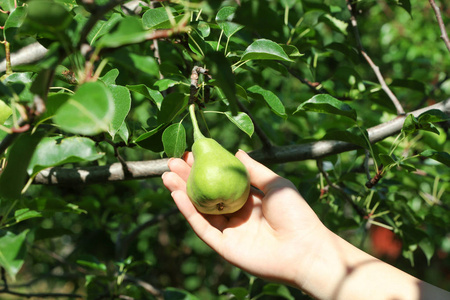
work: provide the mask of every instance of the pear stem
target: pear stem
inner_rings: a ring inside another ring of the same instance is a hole
[[[189,111],[193,127],[194,133],[194,141],[195,141],[201,138],[205,138],[205,137],[200,130],[198,124],[197,119],[195,113],[195,104],[191,104],[189,107]]]

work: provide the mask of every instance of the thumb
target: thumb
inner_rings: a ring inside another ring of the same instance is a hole
[[[265,193],[266,195],[271,189],[289,186],[295,188],[292,183],[288,180],[278,175],[267,167],[251,158],[244,150],[240,150],[236,153],[236,157],[242,162],[249,172],[251,184]]]

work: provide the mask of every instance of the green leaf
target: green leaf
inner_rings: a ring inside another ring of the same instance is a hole
[[[248,299],[249,292],[246,288],[242,287],[233,287],[229,288],[223,284],[218,287],[218,292],[220,295],[227,294],[234,296],[235,297],[231,299],[242,300]]]
[[[18,235],[8,231],[6,234],[0,237],[0,264],[5,270],[12,279],[15,280],[15,277],[20,270],[23,264],[26,253],[26,247],[25,242],[28,230],[24,230]]]
[[[150,9],[146,11],[142,17],[143,26],[147,29],[168,29],[173,28],[170,21],[169,16],[165,7],[157,7],[159,8]],[[173,22],[178,23],[183,17],[183,15],[174,16]],[[175,9],[167,7],[174,15]]]
[[[220,9],[216,16],[216,21],[218,25],[223,31],[225,35],[229,38],[230,37],[238,31],[242,29],[245,26],[231,22],[233,20],[236,9],[236,7],[226,6]]]
[[[94,135],[104,131],[108,131],[114,114],[114,100],[110,91],[101,82],[87,82],[82,85],[57,111],[53,118],[54,122],[64,130],[71,133],[87,135]]]
[[[119,75],[119,71],[117,68],[109,71],[103,76],[99,78],[105,85],[111,85],[116,84],[116,80]]]
[[[295,299],[291,294],[288,288],[284,285],[273,283],[268,283],[270,284],[266,284],[263,288],[263,294],[266,295],[275,296],[290,300],[295,300]]]
[[[414,133],[419,130],[423,130],[428,131],[435,133],[439,135],[440,133],[439,131],[433,123],[434,122],[441,122],[446,121],[450,118],[443,112],[439,110],[431,110],[421,114],[421,115],[416,118],[411,114],[406,117],[402,129],[402,131],[406,136]]]
[[[241,58],[241,61],[252,60],[279,60],[284,61],[293,62],[286,53],[281,46],[274,42],[270,40],[264,39],[260,39],[255,41],[249,46],[247,48],[244,52]]]
[[[441,110],[433,109],[425,112],[419,115],[417,119],[419,124],[423,124],[431,122],[434,123],[438,122],[442,122],[450,120],[449,116]]]
[[[384,166],[386,169],[389,166],[397,164],[397,163],[391,156],[384,154],[379,154],[379,157],[381,162]]]
[[[15,211],[14,215],[16,222],[17,223],[18,223],[25,220],[38,217],[42,217],[42,213],[34,210],[30,210],[29,208],[22,208],[24,209],[19,209]]]
[[[306,111],[310,111],[329,114],[338,115],[344,116],[356,121],[357,117],[356,111],[350,106],[342,101],[338,100],[331,96],[326,94],[314,95],[311,99],[310,99],[299,105],[294,113],[302,110]]]
[[[251,137],[254,131],[254,127],[253,123],[251,119],[246,113],[240,112],[239,111],[237,115],[233,116],[231,112],[225,112],[225,114],[229,120],[250,137]]]
[[[410,172],[412,172],[416,171],[416,169],[413,165],[402,162],[401,163],[400,161],[399,166]]]
[[[6,11],[12,12],[16,9],[16,5],[18,3],[14,0],[0,0],[0,5],[2,9]]]
[[[417,131],[419,126],[418,123],[417,119],[411,114],[406,117],[402,127],[402,131],[405,135],[406,136],[411,134]]]
[[[82,266],[84,266],[90,268],[94,270],[104,271],[106,272],[107,270],[106,265],[97,261],[78,260],[77,260],[76,263]]]
[[[169,88],[182,83],[182,80],[177,78],[176,79],[170,78],[165,78],[159,80],[154,83],[154,86],[158,88],[159,91],[164,91],[168,89]]]
[[[27,168],[37,145],[43,137],[45,133],[38,131],[33,134],[25,133],[19,136],[19,137],[9,149],[8,163],[0,175],[0,199],[3,198],[10,200],[18,199],[25,184],[27,176]]]
[[[126,87],[131,91],[136,92],[140,94],[145,96],[146,98],[151,100],[158,108],[159,109],[161,108],[161,104],[164,98],[160,92],[149,88],[145,85],[143,84],[140,84],[136,85],[127,85]]]
[[[103,36],[109,33],[116,25],[118,23],[123,19],[122,15],[118,13],[113,13],[108,19],[107,21],[99,20],[93,28],[89,33],[87,37],[87,39],[90,44],[90,45],[94,45],[98,39],[99,39]]]
[[[115,48],[130,44],[140,43],[147,39],[148,32],[143,29],[142,22],[136,17],[127,16],[120,21],[117,30],[104,36],[98,40],[98,47],[105,48],[103,47],[111,48]]]
[[[26,17],[27,11],[27,6],[20,6],[22,7],[18,7],[12,12],[10,14],[6,20],[4,26],[3,32],[4,40],[9,41],[9,42],[13,41],[16,34],[19,29],[24,21]]]
[[[342,33],[343,35],[347,35],[347,32],[348,22],[346,22],[336,18],[329,14],[325,14],[320,17],[320,20],[327,24],[336,31]]]
[[[122,125],[130,110],[131,106],[131,98],[129,90],[125,87],[117,85],[109,85],[108,87],[113,97],[114,103],[114,114],[108,131],[110,135],[111,135],[113,139],[115,135]]]
[[[148,55],[140,55],[133,53],[128,53],[129,59],[130,59],[132,64],[135,68],[135,72],[141,71],[142,73],[154,78],[157,77],[159,78],[159,65],[157,61],[152,57]]]
[[[213,79],[215,79],[215,83],[223,92],[225,96],[228,101],[230,109],[233,115],[237,115],[237,101],[235,81],[235,77],[232,71],[230,63],[224,55],[220,52],[212,52],[207,55],[206,59],[209,72]]]
[[[60,107],[69,100],[72,95],[73,94],[60,93],[56,93],[58,94],[49,94],[46,103],[46,110],[44,114],[40,117],[43,119],[54,116]]]
[[[165,128],[165,124],[160,124],[160,125],[155,128],[154,128],[151,130],[142,134],[133,141],[137,143],[138,143],[147,139],[153,136],[159,132],[163,131]]]
[[[298,48],[292,45],[280,45],[288,56],[291,57],[300,57],[304,55],[299,52]]]
[[[430,265],[430,261],[433,256],[435,251],[435,247],[433,243],[430,238],[425,238],[420,241],[418,245],[422,250],[425,255],[426,256],[428,265]]]
[[[166,153],[168,157],[180,157],[184,154],[186,147],[186,132],[184,126],[180,123],[173,124],[165,129],[162,136],[162,140],[164,148],[164,152]]]
[[[28,11],[26,19],[37,32],[41,33],[47,33],[52,35],[58,32],[64,31],[70,24],[72,20],[72,16],[65,6],[55,1],[49,0],[33,0],[28,3]]]
[[[187,107],[188,103],[188,97],[181,93],[171,93],[165,97],[162,103],[161,109],[158,113],[157,117],[159,124],[168,124]]]
[[[196,296],[184,290],[176,288],[169,287],[164,290],[163,297],[166,300],[200,300]]]
[[[200,57],[204,57],[206,53],[214,51],[212,47],[209,43],[206,43],[203,37],[200,32],[196,30],[192,30],[189,34],[188,44],[191,51],[195,53],[196,55]]]
[[[450,167],[450,154],[447,152],[441,152],[429,149],[420,153],[421,156],[425,157],[430,158],[439,162],[447,166],[448,167]]]
[[[93,161],[103,157],[104,154],[99,152],[96,147],[96,143],[90,139],[82,137],[69,137],[65,138],[55,137],[49,137],[42,139],[32,157],[27,170],[30,175],[34,175],[46,168],[69,163],[74,163],[86,161]]]
[[[287,114],[286,114],[284,105],[278,97],[272,91],[266,90],[259,86],[256,85],[249,88],[248,89],[249,92],[251,97],[258,100],[264,100],[273,112],[279,116],[285,119],[287,118]]]
[[[0,100],[0,125],[3,125],[6,120],[11,116],[12,112],[11,108],[7,105],[4,101]]]

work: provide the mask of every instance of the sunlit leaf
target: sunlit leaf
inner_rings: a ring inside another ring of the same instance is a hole
[[[108,87],[112,94],[114,102],[114,114],[111,122],[108,131],[113,138],[122,125],[130,110],[131,106],[131,98],[129,90],[125,87],[117,85],[109,85]]]
[[[270,40],[264,39],[259,39],[254,42],[249,46],[247,48],[244,52],[241,58],[242,61],[251,60],[279,60],[283,61],[292,62],[292,61],[280,45]]]
[[[240,112],[239,111],[237,115],[233,116],[231,112],[225,112],[225,114],[229,120],[250,137],[251,137],[254,131],[254,127],[253,123],[251,119],[246,113]]]
[[[356,111],[352,107],[345,103],[329,95],[325,94],[319,94],[306,101],[299,105],[294,113],[303,110],[329,114],[338,115],[344,116],[356,121],[357,117]]]
[[[55,123],[61,127],[65,131],[78,134],[90,135],[94,135],[104,131],[108,131],[111,122],[114,115],[114,100],[112,94],[105,85],[99,82],[87,82],[80,87],[57,111],[53,119]]]
[[[236,23],[232,22],[236,8],[237,7],[226,6],[222,8],[221,8],[217,14],[216,17],[216,21],[219,26],[227,37],[230,37],[238,31],[245,27],[241,25]]]
[[[33,218],[42,217],[42,213],[34,210],[30,210],[29,208],[22,208],[24,209],[19,209],[14,212],[14,216],[17,223],[18,223],[25,220]]]
[[[151,89],[143,84],[138,84],[140,85],[127,85],[126,87],[131,91],[136,92],[144,96],[152,101],[158,108],[159,109],[161,108],[161,104],[164,98],[163,97],[160,92],[155,90]]]
[[[86,161],[94,161],[105,155],[97,150],[95,142],[90,139],[82,137],[69,137],[65,138],[55,137],[48,137],[41,140],[32,157],[28,167],[28,172],[30,175],[35,174],[44,169],[50,167],[52,167],[68,163],[74,163]]]
[[[97,43],[99,47],[103,47],[114,48],[119,47],[125,45],[143,42],[147,39],[148,32],[143,29],[142,23],[139,18],[133,17],[126,17],[119,21],[118,29],[100,38]]]
[[[265,101],[272,111],[279,116],[283,118],[287,118],[287,114],[286,114],[284,105],[283,104],[276,94],[269,90],[264,89],[261,87],[256,85],[249,88],[248,89],[249,92],[251,97],[256,99]]]
[[[164,146],[164,151],[168,157],[181,157],[185,151],[186,147],[186,132],[184,126],[180,123],[173,124],[166,128],[163,133],[162,137],[162,141]]]

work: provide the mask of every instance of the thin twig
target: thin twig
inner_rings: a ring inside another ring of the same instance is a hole
[[[157,300],[162,300],[163,298],[163,292],[155,287],[149,283],[137,278],[135,278],[129,275],[125,275],[125,280],[132,282],[137,285],[141,287],[149,293],[153,295]]]
[[[299,80],[299,81],[308,86],[308,87],[313,93],[318,94],[328,94],[328,92],[323,90],[320,83],[312,82],[308,80],[301,76],[296,71],[289,67],[284,64],[281,64],[286,67],[287,71],[293,76]]]
[[[374,72],[383,90],[388,96],[394,105],[397,111],[397,115],[404,115],[405,111],[397,98],[388,86],[385,81],[383,76],[380,71],[379,67],[375,64],[365,50],[363,46],[361,41],[357,22],[352,5],[349,0],[347,0],[347,7],[350,13],[350,19],[354,34],[359,50]]]
[[[5,55],[6,71],[6,75],[8,75],[12,74],[11,56],[10,49],[10,43],[7,41],[6,40],[4,44],[5,46]]]
[[[367,188],[371,188],[375,186],[383,176],[383,170],[384,172],[383,165],[384,164],[380,164],[377,171],[376,175],[368,181],[367,180],[366,184],[365,184]]]
[[[439,26],[441,33],[441,38],[444,42],[446,46],[450,53],[450,41],[448,35],[446,31],[445,25],[442,18],[440,11],[440,9],[436,4],[434,0],[429,0],[430,3],[435,13]]]
[[[252,122],[254,126],[254,130],[261,142],[263,151],[265,151],[270,152],[272,148],[272,144],[269,138],[258,124],[249,110],[248,110],[238,99],[237,104],[240,110],[248,115],[252,121]]]

